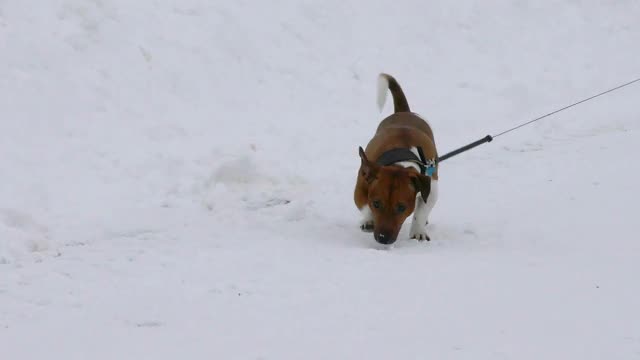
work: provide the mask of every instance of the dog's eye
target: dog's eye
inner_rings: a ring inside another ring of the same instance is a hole
[[[406,206],[403,204],[398,204],[397,207],[397,211],[398,213],[402,213],[406,210]]]
[[[379,200],[376,200],[372,202],[373,207],[377,209],[379,209],[381,206],[381,204]]]

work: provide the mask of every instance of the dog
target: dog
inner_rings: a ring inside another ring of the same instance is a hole
[[[410,237],[419,241],[430,240],[426,230],[430,213],[435,205],[438,195],[438,157],[433,132],[427,121],[411,111],[403,91],[396,79],[385,73],[381,73],[378,78],[377,99],[378,106],[381,112],[385,103],[388,90],[393,95],[394,113],[380,121],[375,134],[364,150],[359,146],[361,162],[357,177],[354,195],[355,204],[362,214],[361,231],[373,232],[374,238],[380,244],[390,245],[396,241],[402,225],[409,216],[413,214]]]

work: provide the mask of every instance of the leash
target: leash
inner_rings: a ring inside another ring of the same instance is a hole
[[[450,152],[438,158],[437,162],[439,163],[452,157],[472,149],[478,146],[492,141],[493,139],[511,132],[538,121],[583,103],[633,84],[640,81],[640,77],[636,79],[602,92],[579,101],[541,116],[494,135],[488,135],[483,138]]]

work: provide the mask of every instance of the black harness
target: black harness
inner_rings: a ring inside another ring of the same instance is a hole
[[[426,160],[422,147],[417,147],[418,156],[408,148],[396,148],[386,151],[377,158],[376,163],[381,166],[388,166],[400,162],[407,161],[415,163],[419,166],[421,174],[431,176],[435,170],[435,160]]]

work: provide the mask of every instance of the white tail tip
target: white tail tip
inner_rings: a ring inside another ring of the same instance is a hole
[[[377,87],[377,104],[380,112],[381,111],[382,111],[384,107],[386,100],[388,90],[389,86],[389,82],[387,78],[384,74],[380,74],[378,78]]]

